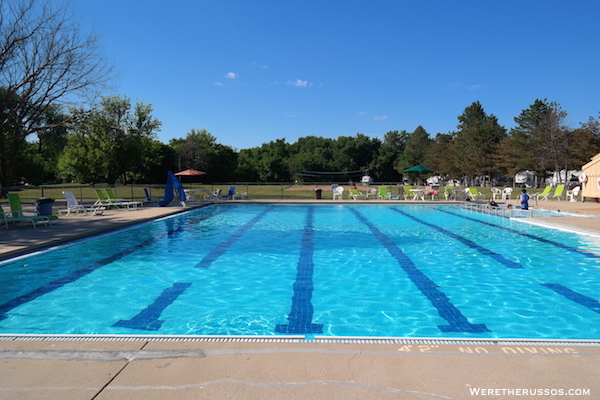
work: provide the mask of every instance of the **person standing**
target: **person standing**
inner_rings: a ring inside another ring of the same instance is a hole
[[[526,210],[528,210],[528,202],[530,197],[529,196],[527,193],[526,189],[522,189],[522,193],[520,196],[521,209]]]

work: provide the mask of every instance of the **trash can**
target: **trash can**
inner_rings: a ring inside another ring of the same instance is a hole
[[[315,195],[314,199],[322,199],[322,189],[318,188],[316,189],[314,189]]]
[[[40,215],[51,215],[53,214],[52,210],[53,204],[55,200],[53,198],[43,197],[45,198],[40,198],[35,201],[35,204],[37,209],[37,213]]]

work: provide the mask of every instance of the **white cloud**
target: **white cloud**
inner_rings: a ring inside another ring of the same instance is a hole
[[[313,84],[306,81],[303,81],[299,79],[295,80],[297,81],[287,81],[286,84],[289,85],[299,87],[312,87],[313,85]]]
[[[380,120],[384,120],[388,119],[387,115],[380,115],[382,116],[378,116],[374,117],[374,120],[378,121]]]
[[[452,89],[457,88],[462,86],[464,84],[461,82],[450,82],[446,84],[446,86],[448,89]]]
[[[228,73],[224,76],[229,79],[235,79],[239,77],[239,75],[235,73],[231,72]]]
[[[471,85],[468,89],[472,91],[482,89],[485,87],[482,85],[478,84],[476,85]]]
[[[223,86],[223,84],[219,82],[216,82],[216,81],[212,84],[215,86]]]
[[[366,114],[366,112],[358,112],[357,115],[361,116]]]

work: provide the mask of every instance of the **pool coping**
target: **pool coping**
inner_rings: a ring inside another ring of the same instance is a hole
[[[576,346],[600,346],[600,339],[547,339],[525,338],[463,338],[441,337],[398,337],[376,336],[344,336],[306,335],[288,335],[284,336],[264,335],[146,335],[116,334],[91,334],[87,335],[79,334],[0,334],[0,341],[127,341],[162,342],[241,342],[264,343],[335,343],[418,344],[487,345],[530,345],[534,346],[543,345]]]

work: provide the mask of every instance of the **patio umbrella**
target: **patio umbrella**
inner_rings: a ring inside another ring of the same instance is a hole
[[[193,169],[189,169],[176,173],[173,175],[180,176],[198,176],[206,174],[206,172],[200,171]],[[190,184],[191,186],[191,181]]]
[[[405,173],[412,173],[410,172],[419,173],[433,173],[434,171],[426,167],[419,165],[414,166],[414,167],[404,170]]]
[[[186,169],[188,170],[181,171],[177,173],[174,174],[177,176],[197,176],[206,174],[205,172],[196,170],[194,169]]]
[[[421,173],[433,173],[434,171],[426,167],[419,165],[414,166],[414,167],[404,170],[405,173],[413,173],[415,174],[420,178]]]

